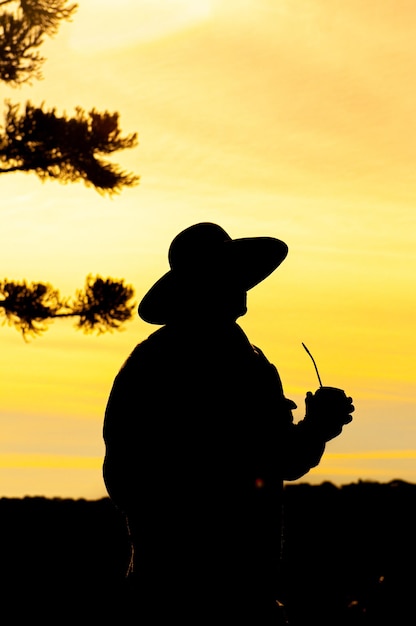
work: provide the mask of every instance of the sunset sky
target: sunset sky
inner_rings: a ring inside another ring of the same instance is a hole
[[[44,79],[16,90],[2,84],[3,100],[41,105],[72,116],[76,108],[118,111],[123,134],[138,132],[139,146],[113,156],[116,163],[140,176],[140,184],[110,199],[80,184],[42,183],[34,174],[8,174],[1,178],[2,216],[1,279],[49,282],[68,297],[84,286],[87,274],[123,279],[134,287],[136,302],[168,268],[167,253],[171,240],[181,229],[200,221],[217,222],[234,238],[261,235],[278,237],[289,245],[289,256],[273,275],[249,292],[247,315],[239,321],[249,337],[279,369],[286,395],[298,404],[294,420],[303,418],[305,392],[319,386],[312,362],[301,346],[304,341],[317,361],[323,384],[342,387],[354,400],[356,415],[341,437],[328,443],[323,462],[300,481],[343,485],[360,480],[389,481],[396,478],[416,482],[416,370],[415,366],[416,174],[416,4],[402,0],[350,0],[347,4],[325,0],[118,0],[79,0],[79,10],[42,49]],[[34,495],[95,499],[106,495],[101,472],[103,454],[102,427],[104,410],[114,376],[134,345],[157,328],[135,317],[122,331],[92,337],[74,329],[73,321],[56,320],[45,334],[26,343],[15,328],[1,325],[0,496],[15,497]]]

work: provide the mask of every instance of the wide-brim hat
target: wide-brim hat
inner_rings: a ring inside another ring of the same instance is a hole
[[[139,316],[146,322],[162,325],[168,321],[172,307],[179,296],[179,285],[188,284],[190,289],[207,281],[222,280],[223,276],[231,276],[241,289],[248,291],[267,277],[280,265],[287,255],[289,247],[282,241],[272,237],[258,237],[231,239],[225,230],[216,224],[203,222],[191,226],[179,233],[173,240],[169,249],[168,258],[171,269],[154,284],[142,299],[138,309]]]

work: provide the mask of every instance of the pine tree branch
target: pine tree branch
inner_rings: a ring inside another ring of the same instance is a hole
[[[66,0],[1,0],[0,5],[0,79],[14,87],[31,82],[32,77],[41,80],[42,76],[40,69],[46,59],[39,54],[38,49],[43,43],[45,36],[52,37],[57,34],[61,21],[69,21],[78,8],[77,4],[68,5]]]
[[[51,178],[63,183],[83,181],[86,186],[93,186],[99,193],[111,195],[117,193],[124,187],[131,187],[138,184],[139,177],[131,173],[123,172],[120,168],[104,158],[114,152],[137,146],[138,140],[137,132],[122,137],[119,125],[119,114],[106,111],[101,113],[93,109],[87,114],[80,106],[76,108],[74,117],[58,116],[55,109],[43,110],[43,103],[39,108],[27,101],[23,113],[19,113],[20,105],[6,101],[4,127],[0,127],[0,173],[8,173],[12,171],[33,172],[43,181]]]
[[[104,279],[99,276],[88,275],[86,281],[84,289],[77,291],[74,299],[61,298],[59,292],[48,283],[28,283],[24,280],[19,282],[6,280],[0,281],[0,310],[4,316],[3,324],[7,324],[16,328],[22,335],[23,339],[27,341],[29,337],[34,337],[44,333],[54,319],[71,317],[78,318],[75,328],[82,330],[85,334],[110,332],[121,329],[124,324],[132,318],[135,305],[132,301],[135,292],[132,287],[124,284],[124,280],[117,280],[110,278]]]

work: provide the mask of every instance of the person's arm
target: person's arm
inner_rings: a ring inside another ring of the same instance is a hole
[[[285,449],[284,472],[283,480],[295,480],[303,476],[313,467],[318,465],[325,450],[325,443],[341,434],[344,426],[352,421],[352,414],[355,409],[352,403],[352,398],[347,396],[341,389],[322,387],[314,394],[307,392],[305,400],[306,409],[305,418],[287,430],[287,445]]]
[[[281,380],[276,367],[270,363],[261,350],[254,346],[262,371],[262,377],[265,383],[265,388],[273,391],[270,400],[274,407],[275,418],[278,422],[278,441],[276,441],[276,463],[282,479],[290,481],[295,480],[308,473],[310,469],[318,465],[325,450],[325,443],[340,434],[344,425],[352,420],[351,414],[354,410],[352,399],[346,396],[344,392],[330,388],[322,388],[314,394],[308,392],[305,399],[306,410],[304,419],[295,424],[292,410],[297,408],[295,403],[285,397]]]

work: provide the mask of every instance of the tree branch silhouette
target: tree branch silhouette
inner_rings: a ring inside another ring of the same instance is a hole
[[[69,21],[78,8],[77,4],[68,4],[67,0],[1,0],[0,5],[0,79],[8,83],[12,86],[18,86],[24,83],[30,83],[31,78],[42,79],[41,67],[45,60],[40,54],[38,49],[43,43],[46,36],[53,37],[57,33],[61,20]]]
[[[43,181],[49,178],[55,179],[63,183],[83,181],[86,186],[92,186],[101,194],[113,194],[119,192],[122,187],[131,187],[138,183],[139,177],[122,171],[119,167],[101,157],[123,149],[135,147],[138,143],[137,132],[123,137],[119,128],[119,113],[100,113],[93,109],[87,114],[81,107],[77,107],[75,117],[58,116],[54,108],[44,111],[43,106],[37,107],[27,101],[23,113],[19,114],[20,105],[6,101],[4,128],[0,126],[0,173],[20,172],[33,172]]]
[[[4,316],[3,324],[7,323],[20,331],[25,341],[46,331],[50,323],[57,318],[77,317],[76,328],[87,334],[95,333],[100,334],[115,330],[120,330],[125,322],[129,321],[132,317],[135,304],[132,300],[134,293],[133,287],[124,284],[124,281],[88,275],[83,290],[78,290],[74,298],[61,298],[59,292],[48,283],[29,283],[24,280],[20,282],[6,280],[0,281],[0,308]]]
[[[131,187],[138,183],[139,177],[123,171],[105,158],[114,152],[137,146],[137,133],[122,136],[119,126],[119,114],[92,110],[88,114],[80,107],[75,108],[75,116],[58,115],[55,109],[46,110],[27,101],[21,114],[18,105],[5,101],[4,126],[0,125],[0,173],[33,172],[43,181],[53,179],[63,183],[83,181],[86,186],[92,186],[101,194],[111,195],[120,191],[122,187]],[[62,299],[58,291],[48,283],[20,282],[5,280],[0,282],[0,315],[4,315],[3,322],[16,327],[25,340],[44,332],[53,319],[61,317],[79,318],[75,327],[86,333],[94,332],[101,333],[119,328],[131,318],[134,305],[130,301],[134,294],[133,289],[122,281],[88,275],[84,290],[78,290],[74,299]],[[38,51],[45,38],[55,36],[63,19],[70,22],[79,5],[68,0],[0,0],[0,80],[15,88],[42,77],[41,67],[45,59]]]

